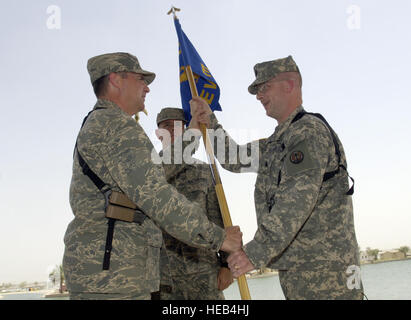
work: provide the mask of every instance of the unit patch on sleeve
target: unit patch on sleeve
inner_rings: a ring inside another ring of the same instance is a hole
[[[284,160],[285,169],[287,175],[294,175],[306,170],[313,169],[317,167],[315,164],[316,163],[308,149],[307,142],[308,141],[304,140],[291,149],[288,153]]]

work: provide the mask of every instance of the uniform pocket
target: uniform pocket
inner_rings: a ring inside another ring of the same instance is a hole
[[[145,275],[145,279],[148,281],[152,281],[153,283],[160,280],[160,248],[149,245],[147,245],[146,248]]]

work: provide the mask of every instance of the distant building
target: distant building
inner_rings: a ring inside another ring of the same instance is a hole
[[[397,250],[391,250],[389,251],[383,251],[378,254],[378,260],[391,260],[404,259],[405,257],[404,253]]]
[[[360,263],[369,263],[373,261],[374,261],[374,257],[373,256],[369,256],[366,251],[360,251]]]

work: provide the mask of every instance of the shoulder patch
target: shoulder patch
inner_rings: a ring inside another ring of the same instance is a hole
[[[287,175],[295,175],[301,172],[307,170],[316,168],[313,158],[308,149],[307,142],[308,141],[304,140],[291,149],[286,156],[284,160],[285,170]]]

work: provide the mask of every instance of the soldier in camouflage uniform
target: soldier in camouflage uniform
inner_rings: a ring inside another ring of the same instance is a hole
[[[192,247],[187,245],[164,232],[165,248],[161,250],[161,275],[160,298],[164,300],[220,300],[224,299],[223,291],[234,281],[226,261],[227,255],[223,252],[219,251],[219,259],[213,250]],[[209,220],[222,227],[224,226],[211,174],[209,165],[199,160],[190,157],[190,159],[183,159],[182,163],[163,164],[167,181],[189,200],[198,203],[205,211]],[[165,149],[168,143],[174,143],[174,138],[183,135],[185,121],[183,109],[174,108],[163,108],[157,117],[157,124],[159,128],[156,132],[157,136],[163,143]]]
[[[229,142],[252,153],[255,149],[258,157],[257,165],[244,165],[238,158],[236,164],[221,164],[224,168],[234,172],[240,172],[245,168],[249,171],[257,172],[257,177],[254,194],[258,228],[253,240],[246,244],[243,249],[229,256],[228,261],[235,277],[256,268],[267,267],[279,270],[280,282],[286,299],[362,299],[362,293],[357,242],[354,227],[352,200],[350,195],[346,160],[342,144],[335,133],[322,118],[304,111],[301,90],[302,81],[299,69],[290,55],[286,58],[260,63],[254,67],[256,79],[249,87],[249,93],[256,95],[264,107],[268,116],[277,120],[278,126],[270,137],[242,146],[238,146],[226,133],[217,135],[217,145],[225,145],[227,154]],[[194,98],[195,118],[207,124],[207,117],[211,112],[206,103]],[[209,126],[214,129],[223,129],[212,113]]]
[[[241,246],[239,228],[225,230],[208,221],[202,208],[190,202],[167,183],[161,166],[153,164],[151,157],[153,146],[142,127],[131,117],[144,109],[145,95],[149,92],[148,85],[154,80],[155,74],[142,69],[136,57],[126,53],[112,53],[94,57],[89,60],[87,66],[98,101],[79,132],[74,155],[72,179],[70,189],[70,203],[75,217],[68,226],[64,239],[65,247],[63,262],[64,273],[71,299],[150,299],[150,293],[158,291],[160,282],[159,263],[162,234],[160,227],[175,237],[196,247],[217,251],[222,250],[229,251]],[[115,220],[111,250],[108,245],[109,231],[108,220],[105,216],[105,198],[91,177],[90,170],[112,190],[121,192],[137,205],[136,217],[141,217],[134,222]],[[83,162],[82,168],[79,163],[81,159],[89,166],[88,172]]]

